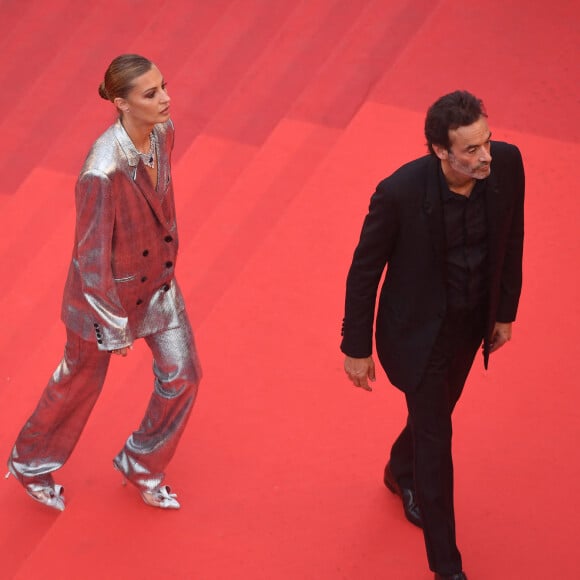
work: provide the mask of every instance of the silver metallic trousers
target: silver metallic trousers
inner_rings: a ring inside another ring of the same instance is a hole
[[[94,343],[85,341],[67,328],[67,340],[64,356],[45,389],[35,410],[20,432],[8,461],[10,469],[23,485],[34,484],[53,485],[52,472],[62,467],[68,459],[76,444],[103,387],[111,354],[97,349]],[[130,435],[123,448],[113,461],[115,466],[133,484],[142,490],[155,489],[164,479],[164,470],[171,459],[185,427],[196,397],[201,374],[193,336],[187,315],[182,313],[179,327],[144,337],[153,355],[154,390],[140,427]]]

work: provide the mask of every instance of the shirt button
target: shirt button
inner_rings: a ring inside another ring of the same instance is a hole
[[[165,292],[169,291],[170,287],[169,284],[165,284],[163,287],[163,291]]]

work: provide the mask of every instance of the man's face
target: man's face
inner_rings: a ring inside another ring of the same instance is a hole
[[[489,177],[491,164],[490,145],[491,134],[485,117],[481,117],[471,125],[461,127],[449,131],[451,146],[448,150],[437,146],[433,148],[437,155],[452,173],[458,178],[483,179]]]

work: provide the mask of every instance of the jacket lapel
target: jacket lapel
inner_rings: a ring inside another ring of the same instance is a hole
[[[490,266],[490,272],[495,271],[499,247],[499,233],[500,225],[499,220],[502,214],[501,210],[502,198],[497,180],[492,168],[492,170],[488,179],[486,195],[487,224],[488,234],[488,246]]]
[[[161,197],[157,193],[151,182],[145,170],[144,165],[140,161],[138,153],[119,119],[115,125],[115,136],[127,160],[130,177],[146,200],[160,223],[167,229],[171,226],[163,212]],[[164,148],[158,144],[158,178],[157,176],[160,191],[164,191],[166,186],[167,172],[167,160],[165,154]]]
[[[433,249],[443,272],[445,271],[445,236],[443,210],[440,191],[439,180],[439,162],[433,155],[429,160],[427,174],[426,192],[423,204],[423,208],[427,218]]]
[[[501,207],[504,201],[501,194],[496,174],[494,172],[492,162],[492,169],[487,182],[486,195],[487,228],[488,234],[488,253],[490,284],[493,284],[494,273],[498,271],[498,261],[500,257],[500,252],[502,221],[503,212]],[[487,370],[488,366],[490,352],[489,351],[491,335],[495,322],[491,316],[491,312],[495,311],[495,304],[489,304],[490,312],[488,316],[487,325],[483,349],[484,366]]]

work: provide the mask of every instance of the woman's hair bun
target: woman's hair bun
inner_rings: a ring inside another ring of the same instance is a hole
[[[104,81],[101,83],[98,88],[98,92],[101,98],[102,98],[106,100],[110,100],[109,94],[108,93],[106,89]]]

